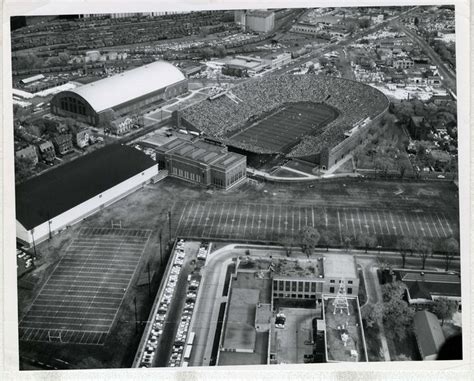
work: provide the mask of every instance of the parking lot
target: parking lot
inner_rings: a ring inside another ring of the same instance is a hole
[[[361,234],[367,234],[377,236],[411,236],[433,238],[443,238],[454,234],[454,223],[442,212],[433,211],[429,212],[391,210],[387,209],[347,207],[321,207],[310,205],[292,205],[261,203],[247,203],[187,201],[181,212],[178,229],[178,236],[208,239],[214,238],[278,241],[285,237],[295,236],[305,226],[310,225],[332,230],[336,232],[341,240],[343,235],[357,236]]]
[[[179,241],[176,246],[168,276],[163,280],[162,289],[155,301],[155,307],[150,316],[149,321],[150,327],[145,331],[146,339],[143,347],[139,349],[139,360],[137,365],[141,367],[162,367],[169,366],[173,367],[182,365],[187,338],[190,333],[188,331],[200,282],[199,268],[204,263],[200,249],[200,243]]]
[[[40,291],[29,310],[19,323],[19,336],[21,341],[41,341],[97,345],[103,345],[112,327],[125,295],[150,237],[151,231],[144,230],[99,228],[83,228],[67,249],[65,254]]]

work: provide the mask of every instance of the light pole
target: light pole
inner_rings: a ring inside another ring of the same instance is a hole
[[[172,236],[171,221],[171,210],[169,210],[168,213],[169,230],[169,239],[171,242]]]
[[[159,237],[160,253],[160,266],[161,268],[163,264],[162,247],[162,229],[160,229],[159,233]]]
[[[35,242],[34,233],[34,227],[31,231],[32,238],[33,244],[34,254],[35,258],[37,258],[37,254]]]

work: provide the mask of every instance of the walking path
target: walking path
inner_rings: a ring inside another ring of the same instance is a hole
[[[361,265],[365,282],[365,286],[367,294],[367,302],[360,308],[365,310],[369,305],[373,305],[382,300],[382,294],[380,286],[378,284],[377,276],[376,267],[373,266],[372,260],[358,259],[357,262]],[[379,327],[380,331],[379,336],[385,361],[391,361],[388,345],[382,319],[377,319],[377,323]]]

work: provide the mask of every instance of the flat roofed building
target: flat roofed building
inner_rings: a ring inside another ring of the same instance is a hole
[[[340,283],[344,283],[346,293],[349,295],[358,295],[359,279],[355,259],[352,255],[347,254],[343,254],[331,253],[331,255],[326,256],[324,262],[324,277],[325,279],[324,294],[337,294]]]
[[[254,325],[257,305],[259,298],[260,291],[255,289],[239,288],[232,288],[229,303],[227,314],[227,318],[222,343],[222,350],[234,352],[253,352],[255,348],[256,334],[256,330]]]
[[[344,283],[346,295],[358,295],[359,280],[356,268],[355,259],[350,255],[333,253],[329,256],[305,260],[301,259],[293,261],[292,260],[280,261],[273,274],[272,294],[274,298],[309,299],[316,299],[320,302],[323,294],[337,294],[340,284]]]
[[[228,152],[226,147],[215,145],[199,140],[193,142],[177,138],[161,146],[155,148],[157,155],[157,160],[161,168],[168,170],[170,176],[177,177],[192,182],[208,186],[212,185],[224,189],[229,189],[245,181],[246,177],[246,157],[240,154]]]
[[[93,125],[98,124],[113,111],[119,114],[124,114],[153,103],[172,98],[187,91],[188,87],[186,77],[178,68],[167,62],[158,61],[153,63],[120,73],[107,78],[56,94],[51,101],[51,112],[62,116],[71,117]]]
[[[114,144],[95,151],[20,184],[16,188],[16,224],[17,240],[29,244],[41,241],[72,224],[77,222],[140,188],[152,178],[158,174],[157,164],[145,154],[131,147]]]
[[[263,10],[236,10],[234,14],[234,21],[243,28],[256,32],[261,33],[265,33],[269,32],[273,30],[275,25],[275,14],[273,11]]]

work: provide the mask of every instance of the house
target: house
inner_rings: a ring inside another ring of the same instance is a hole
[[[436,360],[438,352],[445,341],[445,337],[437,317],[433,314],[425,310],[423,311],[418,311],[414,317],[414,331],[419,351],[423,360]]]
[[[416,140],[426,140],[427,136],[430,131],[430,128],[425,121],[424,117],[420,116],[412,116],[408,125],[408,130],[412,138]]]
[[[110,127],[111,132],[116,135],[121,135],[126,133],[130,131],[132,127],[133,123],[133,120],[129,117],[123,117],[115,120],[111,122]]]
[[[396,69],[406,69],[410,68],[414,66],[414,63],[412,59],[408,58],[399,58],[401,59],[394,60],[392,66]]]
[[[59,155],[63,155],[69,152],[73,149],[72,140],[72,135],[70,134],[62,134],[55,136],[53,139],[53,144],[56,150]]]
[[[89,138],[90,138],[88,130],[84,128],[74,133],[74,144],[79,148],[83,148],[89,144]]]
[[[54,146],[52,142],[48,140],[42,142],[37,145],[39,151],[42,159],[45,161],[49,162],[53,161],[56,157]]]

